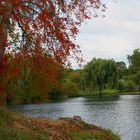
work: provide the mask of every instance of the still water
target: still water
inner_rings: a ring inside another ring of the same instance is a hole
[[[18,112],[28,116],[35,117],[52,118],[67,117],[71,117],[75,115],[78,115],[82,117],[84,121],[95,124],[104,128],[110,129],[114,132],[120,135],[121,139],[124,140],[140,140],[140,95],[121,95],[117,98],[109,99],[95,100],[91,97],[83,97],[73,98],[60,102],[56,102],[44,104],[38,104],[36,105],[32,104],[26,105],[10,106],[8,107],[10,110]]]

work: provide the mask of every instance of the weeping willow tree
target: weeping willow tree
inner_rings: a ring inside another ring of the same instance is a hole
[[[105,88],[114,86],[117,82],[118,77],[117,66],[114,60],[110,59],[108,60],[102,59],[98,59],[94,58],[93,60],[86,65],[83,71],[83,82],[85,90],[88,89],[88,90],[92,90],[92,91],[94,90],[99,91],[100,95],[101,96],[102,96],[102,92]]]

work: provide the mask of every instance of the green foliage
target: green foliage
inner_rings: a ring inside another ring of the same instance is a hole
[[[10,126],[1,126],[0,124],[0,140],[32,140],[30,139],[35,140],[48,140],[47,136],[48,138],[47,134],[44,133],[34,132],[30,130],[26,131],[28,132],[24,131],[23,131],[17,128],[13,128]]]
[[[136,84],[139,85],[140,85],[140,71],[139,69],[135,75],[134,79],[133,79]]]
[[[0,108],[0,140],[32,140],[30,139],[35,140],[48,140],[48,138],[47,133],[42,132],[38,131],[35,130],[32,125],[28,126],[26,126],[26,121],[29,121],[24,119],[24,117],[20,116],[19,116],[16,114],[9,112],[6,110],[2,108]],[[23,125],[20,124],[22,121]],[[28,129],[26,128],[28,127]],[[24,129],[25,127],[25,131]]]
[[[5,109],[1,108],[0,109],[0,126],[5,126],[11,123],[13,120],[10,114],[11,113],[8,113]]]
[[[117,83],[117,88],[120,92],[123,91],[136,91],[136,87],[137,87],[135,82],[131,80],[119,80],[118,85]],[[128,77],[127,76],[127,78],[128,78]],[[130,77],[129,76],[129,78],[130,78]]]
[[[69,97],[76,96],[76,95],[78,91],[76,84],[69,79],[67,79],[63,84],[63,90],[64,94],[68,96]]]
[[[139,89],[140,82],[139,84],[140,78],[140,49],[136,49],[134,50],[132,55],[128,55],[127,60],[128,58],[129,64],[129,65],[128,69],[126,69],[124,64],[122,63],[117,63],[118,66],[119,64],[119,70],[121,67],[121,71],[123,71],[118,73],[122,73],[121,76],[119,76],[120,79],[117,85],[117,89],[121,91],[138,91]]]
[[[109,139],[112,140],[120,140],[120,139],[119,135],[113,135],[115,134],[111,132],[113,131],[108,130]]]
[[[50,100],[54,100],[61,99],[64,95],[61,89],[53,88],[51,88],[53,89],[49,92],[48,97]]]
[[[127,91],[134,91],[136,87],[136,84],[132,81],[127,81],[126,85],[127,87]]]
[[[119,136],[115,135],[110,131],[109,130],[105,136],[102,132],[95,132],[95,134],[85,133],[72,133],[70,134],[72,138],[72,140],[108,140],[106,139],[111,140],[120,140]]]
[[[16,129],[12,129],[9,127],[11,127],[10,125],[14,120],[10,113],[5,110],[6,109],[0,108],[0,140],[13,140],[17,139],[18,140],[29,140],[29,137],[28,139],[27,135]]]
[[[71,134],[72,139],[75,140],[93,140],[94,139],[94,135],[90,134],[80,133],[73,134],[75,133]]]
[[[86,65],[83,72],[84,82],[83,81],[86,90],[86,88],[89,88],[91,90],[99,90],[100,92],[101,93],[104,88],[105,90],[105,88],[114,86],[117,82],[118,78],[117,70],[117,66],[114,60],[97,59],[94,58],[93,60]]]
[[[10,79],[7,87],[6,94],[4,95],[7,95],[6,99],[7,103],[15,104],[24,103],[35,103],[48,101],[48,93],[50,92],[54,93],[52,91],[55,87],[56,89],[58,88],[60,84],[60,80],[59,77],[60,77],[59,73],[61,73],[61,66],[60,66],[50,58],[43,53],[41,57],[40,62],[36,63],[34,63],[33,59],[29,57],[30,58],[23,58],[17,62],[21,62],[17,64],[14,59],[12,56],[10,61],[14,66],[16,63],[19,68],[20,66],[20,75],[14,77],[10,77],[10,75],[9,74]],[[50,61],[50,65],[49,63],[48,61]],[[31,65],[33,62],[33,66]],[[36,69],[33,68],[36,67]]]
[[[62,81],[63,94],[69,96],[67,97],[77,96],[77,95],[81,88],[81,82],[82,74],[81,70],[74,70],[68,69],[64,69]]]
[[[73,71],[68,75],[68,79],[69,79],[73,82],[77,84],[79,84],[81,81],[81,75],[80,71],[76,70],[74,71]]]
[[[140,49],[136,49],[134,50],[132,55],[128,55],[129,67],[130,73],[134,73],[140,70]]]
[[[127,88],[127,84],[125,80],[119,80],[117,85],[117,89],[121,92],[121,91],[125,91]]]
[[[119,79],[120,79],[126,74],[127,70],[127,68],[125,62],[121,61],[120,62],[116,62],[118,74]]]
[[[3,140],[16,140],[14,139],[19,140],[30,140],[29,136],[25,133],[22,133],[24,132],[17,130],[19,129],[12,129],[4,128],[0,128],[0,139]]]

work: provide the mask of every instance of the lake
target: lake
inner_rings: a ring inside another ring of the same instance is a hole
[[[100,99],[96,100],[92,97],[81,97],[71,98],[64,101],[59,102],[55,102],[43,104],[30,104],[26,105],[8,106],[9,109],[13,111],[21,113],[27,116],[35,117],[48,118],[53,118],[55,119],[61,117],[71,117],[75,115],[81,116],[82,117],[84,121],[100,126],[107,129],[111,129],[115,133],[119,134],[122,140],[140,140],[140,95],[120,95],[120,96],[116,98],[104,99],[100,100]]]

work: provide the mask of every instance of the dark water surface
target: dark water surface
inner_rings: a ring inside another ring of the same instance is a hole
[[[108,100],[104,99],[96,101],[91,97],[84,97],[72,98],[62,102],[58,102],[43,104],[34,105],[34,104],[25,105],[9,106],[8,108],[13,111],[19,112],[25,115],[33,117],[53,118],[66,117],[71,117],[74,115],[78,115],[82,117],[86,122],[95,124],[104,128],[110,129],[114,132],[119,134],[120,135],[122,140],[140,140],[140,95],[121,95],[117,98]]]

